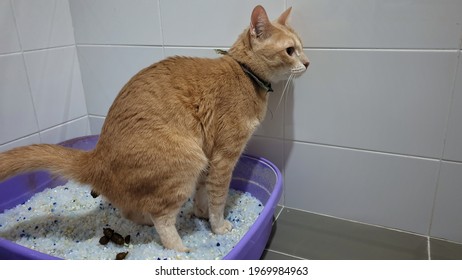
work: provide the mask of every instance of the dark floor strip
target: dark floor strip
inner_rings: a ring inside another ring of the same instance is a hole
[[[268,258],[273,256],[273,252],[279,252],[283,254],[308,259],[336,259],[340,260],[355,259],[383,259],[387,260],[422,259],[428,259],[427,238],[421,236],[343,220],[305,212],[288,208],[284,208],[273,226],[273,232],[267,247],[270,251],[265,254]]]

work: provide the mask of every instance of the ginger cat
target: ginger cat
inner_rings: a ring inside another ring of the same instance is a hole
[[[270,22],[263,7],[257,5],[251,15],[251,24],[240,36],[228,52],[218,59],[207,59],[183,57],[171,57],[143,69],[128,81],[117,96],[108,113],[96,149],[87,152],[54,145],[42,144],[19,147],[0,154],[0,181],[18,173],[43,169],[81,183],[91,185],[94,191],[104,196],[122,211],[125,217],[139,223],[154,225],[165,248],[188,252],[175,227],[176,217],[183,203],[195,194],[194,211],[196,216],[208,218],[213,232],[217,234],[224,234],[232,229],[231,223],[224,219],[224,207],[233,170],[250,136],[265,116],[270,83],[303,73],[310,63],[303,52],[301,40],[286,22],[292,8],[287,9],[276,21]]]

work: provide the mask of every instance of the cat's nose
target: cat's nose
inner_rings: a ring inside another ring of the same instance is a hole
[[[308,67],[310,63],[311,62],[306,61],[308,62],[303,63],[305,67],[305,68],[309,68]]]

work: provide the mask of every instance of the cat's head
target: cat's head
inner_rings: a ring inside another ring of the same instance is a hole
[[[269,20],[266,12],[262,6],[256,6],[252,13],[250,26],[244,33],[247,37],[251,55],[253,60],[252,63],[265,78],[271,82],[276,82],[288,78],[291,74],[300,75],[305,72],[309,64],[309,60],[303,51],[302,43],[300,38],[292,28],[287,24],[288,18],[291,12],[291,7],[280,15],[278,19],[272,22]]]

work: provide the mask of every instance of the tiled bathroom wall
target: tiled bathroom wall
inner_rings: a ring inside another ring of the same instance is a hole
[[[17,0],[0,0],[0,151],[21,145],[36,143],[55,143],[89,133],[89,124],[79,64],[76,50],[71,16],[68,1],[45,0],[41,1]]]
[[[285,177],[284,205],[288,207],[462,242],[462,91],[462,65],[460,61],[462,33],[462,2],[458,0],[383,0],[375,1],[353,0],[267,0],[257,1],[199,0],[191,1],[169,0],[98,0],[40,1],[40,5],[33,1],[1,0],[0,31],[0,129],[0,148],[13,145],[46,140],[48,130],[71,127],[82,128],[75,123],[87,123],[87,113],[91,134],[99,133],[109,107],[120,89],[129,78],[143,67],[171,55],[187,55],[216,57],[213,48],[228,48],[249,23],[251,9],[258,4],[263,4],[271,18],[275,18],[289,6],[293,7],[291,22],[304,41],[305,51],[311,61],[308,71],[291,85],[279,108],[278,104],[284,83],[274,85],[278,90],[271,96],[267,117],[247,147],[247,152],[268,158],[280,167]],[[57,132],[52,140],[62,140]]]

